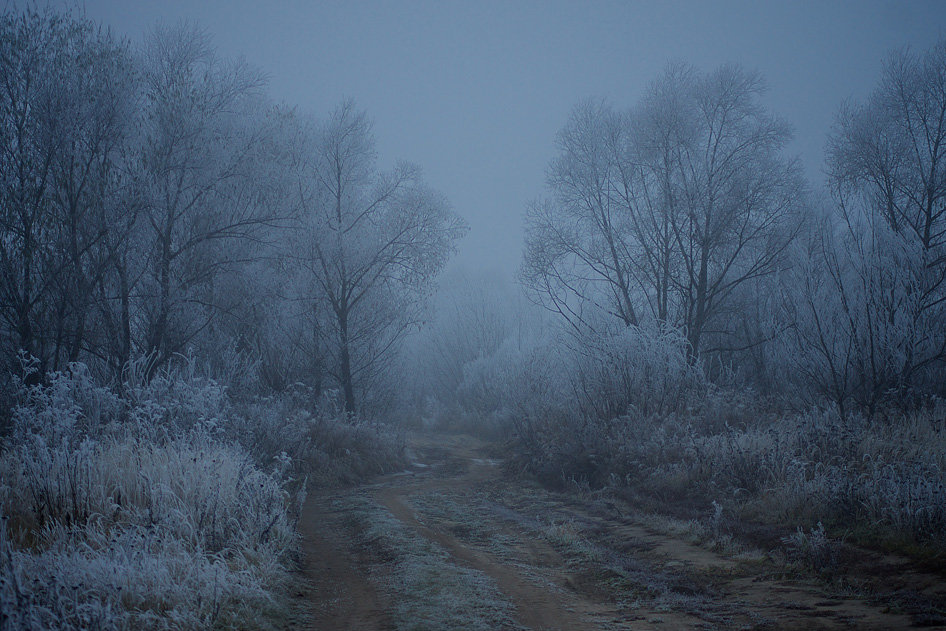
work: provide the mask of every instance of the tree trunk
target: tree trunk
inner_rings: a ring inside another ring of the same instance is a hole
[[[690,359],[694,363],[699,356],[702,333],[707,319],[709,248],[704,244],[701,249],[700,267],[697,281],[695,307],[695,315],[688,328],[688,335]]]
[[[170,266],[171,262],[170,241],[170,234],[162,238],[161,249],[161,259],[159,263],[159,284],[158,313],[152,331],[149,351],[151,355],[146,377],[150,378],[167,357],[167,331],[170,307]]]
[[[346,311],[341,311],[339,315],[340,339],[341,343],[340,356],[340,377],[342,384],[344,399],[345,411],[347,418],[352,418],[356,413],[356,409],[352,375],[347,323],[348,315]]]
[[[130,312],[130,291],[125,260],[123,260],[118,264],[118,268],[120,287],[120,316],[121,336],[118,363],[119,375],[127,368],[131,355],[131,335]]]

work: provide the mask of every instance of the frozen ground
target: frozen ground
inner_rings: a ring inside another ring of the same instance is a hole
[[[506,471],[490,445],[463,435],[423,435],[412,438],[415,465],[409,471],[333,494],[310,497],[302,519],[306,580],[296,596],[311,605],[316,629],[893,629],[915,626],[934,627],[946,593],[946,581],[934,572],[921,570],[904,560],[862,551],[857,562],[844,565],[828,579],[816,576],[774,550],[754,549],[751,537],[711,534],[691,523],[642,512],[614,497],[578,492],[552,493]]]

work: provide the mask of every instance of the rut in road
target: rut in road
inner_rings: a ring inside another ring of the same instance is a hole
[[[422,435],[411,438],[416,461],[409,472],[382,477],[368,485],[308,499],[301,522],[307,575],[311,586],[306,597],[313,601],[313,629],[648,629],[893,629],[910,627],[911,618],[840,593],[810,577],[786,576],[759,554],[726,555],[688,542],[685,536],[656,531],[629,506],[616,506],[615,501],[553,493],[505,473],[499,461],[489,458],[488,445],[467,436]]]

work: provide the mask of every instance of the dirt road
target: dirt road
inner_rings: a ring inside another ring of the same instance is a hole
[[[904,598],[946,597],[938,577],[912,573],[910,594],[879,593],[868,583],[841,576],[825,582],[768,553],[748,549],[731,537],[710,533],[698,524],[638,513],[626,503],[588,493],[553,493],[505,473],[501,462],[490,457],[488,446],[469,436],[427,435],[413,439],[411,470],[379,479],[372,484],[329,495],[312,495],[307,502],[301,522],[308,588],[299,593],[313,600],[311,629],[558,629],[897,629],[939,622],[911,611]]]

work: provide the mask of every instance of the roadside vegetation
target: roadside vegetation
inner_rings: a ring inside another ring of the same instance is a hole
[[[288,593],[298,561],[296,525],[305,494],[310,488],[359,479],[403,464],[403,449],[397,434],[381,425],[346,422],[321,410],[309,411],[287,396],[274,400],[234,402],[219,383],[197,374],[192,361],[164,370],[145,383],[125,383],[123,395],[96,384],[84,364],[72,364],[68,373],[52,373],[42,384],[17,383],[11,426],[0,453],[0,548],[0,596],[5,628],[199,629],[210,628],[283,628],[289,617]]]
[[[561,346],[539,344],[523,352],[477,360],[468,366],[466,384],[458,404],[460,415],[491,420],[485,427],[489,435],[506,435],[511,472],[527,473],[550,487],[578,492],[607,489],[652,511],[699,523],[701,528],[792,553],[803,550],[812,533],[818,533],[826,548],[844,542],[895,551],[932,564],[946,552],[946,446],[943,403],[937,398],[908,410],[892,407],[871,416],[863,412],[841,413],[836,406],[814,406],[803,412],[778,399],[712,383],[698,366],[688,362],[683,343],[674,346],[659,338],[642,341],[635,335],[608,353],[606,366]],[[748,524],[777,526],[765,536]],[[632,371],[619,369],[630,355],[637,359]],[[612,417],[602,410],[626,410]]]

